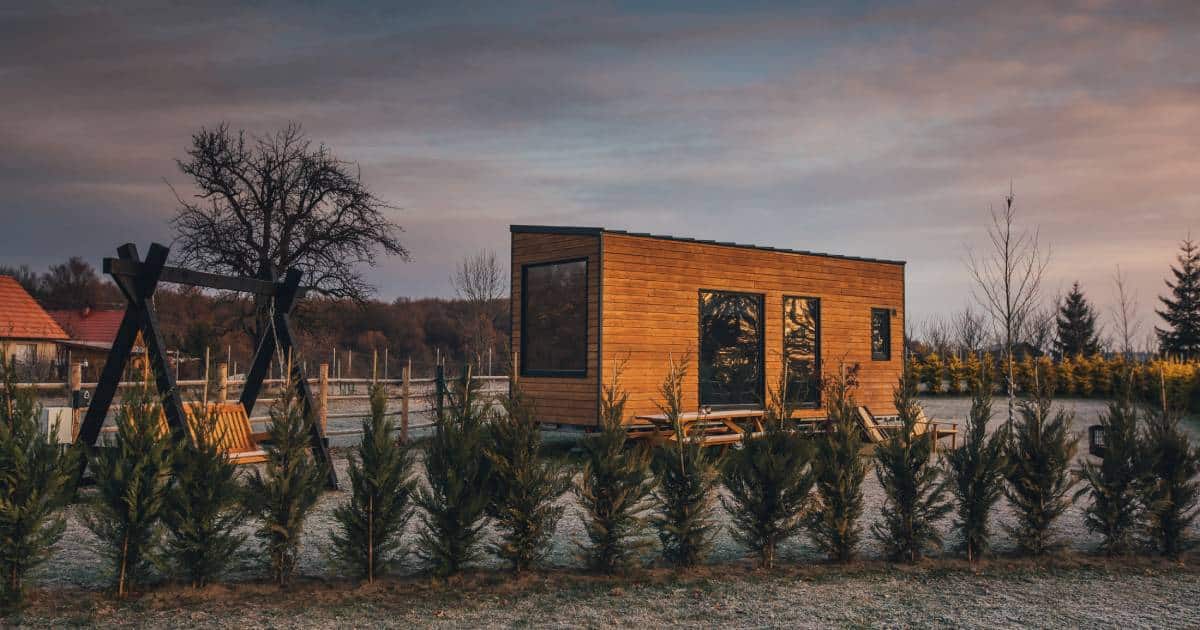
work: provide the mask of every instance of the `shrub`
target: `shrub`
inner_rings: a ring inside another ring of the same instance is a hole
[[[304,414],[294,386],[289,382],[285,387],[283,397],[272,407],[265,473],[256,469],[249,480],[247,491],[247,506],[259,521],[255,534],[262,542],[273,581],[281,587],[287,586],[298,562],[304,522],[316,503],[324,486],[326,472],[323,466],[312,458],[310,451],[310,425],[312,418]]]
[[[479,383],[472,379],[469,371],[447,391],[448,411],[435,425],[433,435],[424,446],[424,461],[428,487],[418,486],[415,504],[423,510],[420,516],[423,527],[418,539],[418,555],[440,576],[456,574],[477,558],[489,500],[488,490],[489,466],[484,450],[486,431],[487,405],[479,399]]]
[[[941,477],[941,470],[935,458],[936,434],[931,431],[917,435],[920,410],[916,397],[916,383],[913,375],[903,374],[894,390],[893,397],[900,421],[900,428],[877,447],[875,453],[875,471],[885,496],[879,522],[873,524],[872,531],[892,560],[919,561],[926,551],[940,548],[942,539],[934,525],[953,508],[945,498],[946,483]]]
[[[110,561],[117,597],[123,598],[147,577],[150,566],[150,555],[161,537],[161,519],[167,495],[167,481],[172,462],[171,438],[161,429],[162,407],[148,382],[127,391],[116,415],[116,436],[95,452],[89,463],[95,480],[96,494],[83,513],[84,524],[102,541],[101,553]]]
[[[1158,553],[1169,558],[1175,558],[1195,544],[1187,533],[1197,514],[1197,506],[1200,501],[1200,486],[1195,479],[1200,470],[1200,451],[1192,447],[1188,438],[1179,425],[1180,409],[1169,402],[1164,383],[1162,390],[1160,406],[1149,416],[1143,441],[1141,458],[1145,465],[1146,475],[1139,493],[1145,513],[1146,532],[1150,543]]]
[[[687,359],[678,363],[672,360],[665,380],[660,389],[662,400],[658,405],[673,430],[673,438],[656,447],[651,464],[658,484],[656,495],[658,510],[651,521],[657,530],[665,560],[678,567],[688,567],[696,565],[707,555],[717,528],[714,518],[714,493],[718,480],[718,465],[711,459],[700,442],[689,435],[682,420],[682,389],[687,370]]]
[[[503,402],[505,413],[491,423],[491,446],[485,450],[491,465],[491,502],[489,513],[500,532],[500,540],[492,549],[499,557],[509,562],[512,571],[517,574],[531,568],[548,553],[552,536],[565,508],[556,501],[570,488],[570,475],[564,467],[555,461],[540,457],[541,431],[532,403],[513,382],[509,395]]]
[[[1052,391],[1040,384],[1033,392],[1033,399],[1019,401],[1018,412],[1006,450],[1009,465],[1006,472],[1006,495],[1016,514],[1016,524],[1007,528],[1022,552],[1036,556],[1044,555],[1055,546],[1050,530],[1054,522],[1070,505],[1069,492],[1076,483],[1071,474],[1070,467],[1076,451],[1077,439],[1068,431],[1073,415],[1060,408],[1052,415]]]
[[[777,389],[773,390],[764,418],[765,429],[762,436],[745,435],[739,449],[735,449],[727,458],[722,470],[722,479],[729,496],[721,498],[725,508],[731,515],[734,527],[731,532],[735,540],[757,554],[760,567],[773,568],[778,544],[802,530],[814,482],[810,464],[812,455],[809,442],[792,428],[792,407],[786,396],[786,367]]]
[[[1107,411],[1099,417],[1104,439],[1104,455],[1099,463],[1085,462],[1079,471],[1084,483],[1075,496],[1076,500],[1085,495],[1091,499],[1085,510],[1085,525],[1090,531],[1102,535],[1101,551],[1109,556],[1125,554],[1133,547],[1135,529],[1139,521],[1138,485],[1141,465],[1138,438],[1138,414],[1128,387],[1109,403]]]
[[[954,395],[958,395],[962,393],[962,386],[964,378],[964,367],[963,362],[958,355],[951,355],[946,362],[945,369],[946,389],[948,394]]]
[[[412,453],[409,447],[398,442],[393,436],[394,427],[386,412],[387,401],[384,386],[376,383],[371,390],[369,416],[362,421],[362,435],[358,445],[347,459],[351,490],[349,501],[335,509],[334,515],[339,527],[331,536],[333,557],[343,567],[372,583],[383,569],[403,553],[402,534],[413,513],[412,500],[417,485],[412,473]]]
[[[807,524],[810,536],[816,546],[834,561],[847,562],[852,559],[861,537],[861,527],[858,522],[863,508],[862,484],[867,472],[867,466],[860,453],[863,444],[853,397],[857,374],[857,366],[842,370],[839,376],[827,381],[824,392],[828,416],[824,434],[817,439],[813,463],[816,497],[814,509]]]
[[[178,571],[185,575],[194,588],[203,587],[225,570],[247,537],[236,532],[248,516],[243,503],[244,490],[237,479],[236,467],[221,446],[223,436],[218,435],[216,413],[210,413],[192,423],[193,444],[179,444],[174,453],[172,473],[166,495],[163,516],[167,534],[165,550],[167,557]]]
[[[1035,372],[1037,365],[1031,353],[1026,353],[1019,362],[1014,365],[1016,386],[1018,392],[1026,393],[1032,390],[1034,386],[1035,375],[1041,376]]]
[[[931,353],[925,357],[923,368],[920,373],[921,382],[925,385],[926,392],[930,394],[937,394],[942,392],[942,381],[944,369],[943,361],[937,353]]]
[[[1004,428],[989,435],[987,426],[992,414],[992,379],[990,366],[984,366],[969,382],[973,401],[964,428],[964,440],[961,447],[945,452],[943,458],[950,481],[950,487],[955,497],[955,527],[962,535],[961,549],[973,565],[987,550],[990,541],[989,518],[994,506],[1003,494],[1005,462],[1004,450],[1006,435]]]
[[[66,522],[58,512],[71,497],[79,456],[73,449],[64,453],[40,425],[40,411],[30,391],[17,389],[15,361],[8,359],[7,348],[0,348],[0,572],[0,604],[5,609],[17,608],[23,603],[25,574],[46,561],[63,534]]]
[[[1095,391],[1094,387],[1095,361],[1091,358],[1085,355],[1079,355],[1075,361],[1075,381],[1077,394],[1082,397],[1089,397],[1093,395]]]
[[[1078,376],[1075,364],[1070,357],[1064,357],[1055,365],[1054,384],[1054,391],[1064,396],[1071,396],[1077,393],[1078,389]],[[1036,387],[1030,393],[1036,395]]]
[[[627,445],[627,432],[623,422],[628,395],[621,387],[619,370],[611,383],[605,385],[601,401],[601,431],[581,442],[583,469],[574,489],[583,513],[581,517],[589,542],[580,544],[586,566],[595,571],[611,573],[629,566],[649,542],[643,535],[647,524],[646,514],[651,506],[650,498],[654,488],[650,467],[651,451],[642,445]]]

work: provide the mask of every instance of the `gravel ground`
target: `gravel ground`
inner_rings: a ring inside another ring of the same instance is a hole
[[[1020,573],[1014,577],[922,574],[900,575],[884,566],[863,576],[848,575],[817,581],[768,580],[747,585],[744,580],[707,580],[702,588],[713,592],[698,603],[691,594],[663,586],[627,586],[619,617],[596,618],[605,608],[592,609],[593,601],[607,596],[579,586],[581,602],[561,608],[555,605],[557,589],[532,588],[522,594],[522,606],[467,606],[445,611],[446,618],[424,619],[463,626],[518,623],[593,625],[639,620],[704,625],[719,618],[735,625],[835,624],[840,625],[913,624],[1056,625],[1069,618],[1073,625],[1116,625],[1117,615],[1127,615],[1132,626],[1158,625],[1155,615],[1197,610],[1200,578],[1190,572],[1111,573],[1089,569],[1071,569],[1062,574]],[[103,563],[95,551],[97,541],[72,511],[66,534],[52,560],[37,571],[32,581],[36,587],[94,592],[108,583]],[[306,524],[300,573],[318,581],[329,574],[326,552],[334,507],[347,499],[345,491],[325,493]],[[579,511],[571,495],[561,499],[567,510],[559,525],[547,563],[549,570],[578,568],[574,542],[584,537]],[[1097,539],[1083,529],[1080,510],[1072,507],[1060,521],[1059,536],[1074,551],[1093,549]],[[738,567],[745,564],[743,552],[722,526],[709,563]],[[818,552],[803,536],[781,547],[781,563],[805,566],[821,561]],[[924,401],[929,416],[939,419],[964,418],[969,400],[940,398]],[[1068,400],[1061,403],[1075,412],[1075,431],[1082,435],[1104,406],[1098,401]],[[869,474],[865,486],[864,528],[877,518],[883,495],[873,473]],[[251,583],[263,574],[254,555],[256,544],[252,539],[239,567],[229,579]],[[578,433],[547,431],[547,443],[567,451]],[[304,619],[318,625],[352,621],[374,626],[368,604],[362,618]],[[881,555],[877,542],[865,535],[861,555],[871,563]],[[418,574],[422,569],[411,555],[394,568],[397,575]],[[1003,554],[1012,544],[998,526],[995,547]],[[249,616],[236,623],[253,627],[276,624]],[[750,618],[736,616],[749,600],[756,611]],[[345,456],[335,451],[337,468],[345,480]],[[1003,501],[997,511],[1000,522],[1011,518]],[[948,546],[955,544],[948,522],[942,524]],[[500,568],[497,560],[484,559],[481,569]],[[1097,616],[1088,611],[1098,602],[1104,606],[1105,614]],[[1004,416],[1004,401],[996,401],[995,418]],[[540,619],[538,610],[554,614]],[[1046,610],[1045,601],[1055,601],[1055,606]],[[221,623],[235,621],[222,615]],[[713,608],[720,602],[729,609]],[[1081,458],[1086,449],[1081,439]],[[821,602],[833,601],[828,609]]]

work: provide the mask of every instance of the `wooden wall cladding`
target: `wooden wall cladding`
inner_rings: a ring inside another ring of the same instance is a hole
[[[656,412],[657,390],[666,374],[669,357],[689,359],[689,372],[684,393],[687,407],[698,407],[698,293],[701,288],[762,294],[764,298],[766,384],[772,388],[778,381],[782,361],[783,295],[814,297],[821,299],[820,329],[822,371],[828,375],[842,364],[860,366],[857,400],[878,415],[895,414],[891,393],[903,368],[904,292],[904,266],[900,263],[868,261],[604,232],[603,243],[602,365],[605,382],[611,381],[614,371],[622,364],[621,382],[629,394],[628,417]],[[892,353],[889,361],[871,360],[871,308],[886,308],[896,311],[891,320]],[[814,409],[801,412],[801,416],[822,417],[824,410]]]
[[[597,374],[598,359],[600,276],[600,236],[594,235],[513,232],[511,236],[512,256],[512,325],[511,338],[513,351],[519,351],[521,328],[521,275],[523,266],[530,264],[586,258],[588,278],[587,333],[587,371],[584,377],[549,377],[527,376],[519,377],[523,392],[532,399],[539,419],[545,422],[594,426],[597,422],[598,385]]]

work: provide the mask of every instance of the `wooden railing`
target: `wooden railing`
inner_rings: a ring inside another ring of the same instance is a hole
[[[307,379],[316,394],[316,415],[327,438],[361,434],[361,428],[328,430],[329,419],[363,418],[368,412],[364,410],[331,412],[329,402],[369,401],[371,387],[377,384],[384,386],[391,410],[386,413],[390,416],[399,416],[398,429],[401,439],[408,440],[410,430],[432,427],[432,422],[412,424],[411,417],[422,413],[435,415],[444,403],[448,377],[440,365],[432,378],[411,378],[411,367],[403,367],[401,378],[330,378],[328,364],[321,364],[318,375]],[[223,363],[218,365],[213,381],[202,379],[176,381],[176,387],[189,393],[185,398],[202,402],[221,403],[237,399],[236,393],[244,381],[229,377],[227,366]],[[76,432],[89,398],[86,394],[98,384],[82,382],[79,364],[72,367],[69,380],[64,383],[19,383],[17,387],[34,390],[41,396],[66,395],[68,406],[75,407],[74,428]],[[264,378],[264,395],[259,397],[257,405],[270,405],[280,400],[279,391],[285,380],[280,378]],[[497,394],[508,389],[497,387],[507,383],[508,376],[478,376],[473,378],[485,384],[485,393]],[[258,430],[271,421],[268,415],[249,416],[251,424]],[[141,381],[124,381],[118,385],[123,389],[142,385]],[[110,426],[102,429],[105,434],[116,430]]]

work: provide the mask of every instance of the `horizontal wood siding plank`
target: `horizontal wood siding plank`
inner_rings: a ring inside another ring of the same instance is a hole
[[[829,375],[842,363],[860,365],[857,400],[879,414],[895,413],[890,394],[902,370],[904,317],[904,266],[893,263],[862,261],[607,233],[603,234],[603,375],[608,382],[619,365],[623,365],[622,382],[629,393],[628,416],[656,413],[657,390],[666,374],[668,357],[691,357],[684,391],[686,407],[698,407],[698,290],[707,289],[760,293],[764,296],[766,378],[769,389],[778,381],[782,358],[783,295],[820,298],[822,370]],[[884,362],[870,360],[870,311],[872,307],[895,309],[892,321],[892,360]],[[799,412],[803,417],[821,417],[825,411],[818,409]]]

